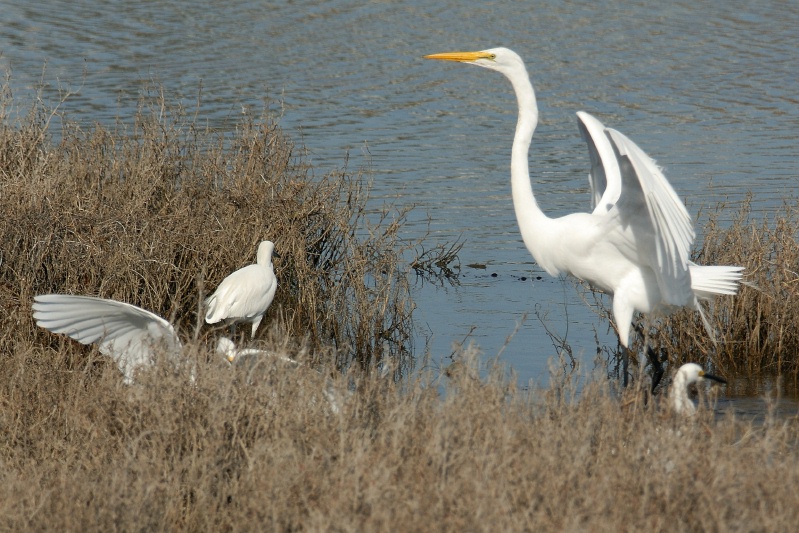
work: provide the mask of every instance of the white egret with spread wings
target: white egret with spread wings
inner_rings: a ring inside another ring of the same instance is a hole
[[[511,185],[514,208],[523,241],[537,263],[550,275],[569,274],[587,282],[593,287],[613,297],[612,309],[620,341],[624,348],[624,382],[627,383],[627,361],[632,321],[635,313],[666,314],[683,307],[698,311],[711,338],[715,340],[714,332],[699,302],[720,294],[735,295],[744,269],[736,266],[700,266],[690,261],[690,253],[695,237],[693,224],[685,206],[654,161],[632,141],[614,129],[604,127],[600,121],[585,112],[578,112],[578,125],[589,149],[591,164],[590,176],[592,212],[579,212],[556,218],[549,217],[540,208],[533,193],[528,166],[528,152],[538,120],[536,96],[523,61],[515,52],[506,48],[494,48],[476,52],[457,52],[426,55],[427,59],[454,61],[501,72],[512,84],[518,102],[518,119],[511,151]]]

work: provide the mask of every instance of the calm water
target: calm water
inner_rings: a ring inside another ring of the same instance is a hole
[[[433,240],[443,243],[463,238],[461,286],[442,289],[422,285],[416,292],[420,350],[429,345],[435,360],[448,355],[452,343],[469,335],[489,357],[499,353],[523,381],[547,381],[547,360],[555,353],[544,326],[570,342],[576,354],[590,359],[596,350],[595,333],[602,344],[616,342],[570,282],[547,277],[533,262],[521,243],[510,203],[509,159],[516,109],[510,86],[499,74],[467,66],[426,61],[420,56],[433,52],[509,46],[525,57],[538,94],[542,120],[531,151],[531,169],[540,203],[551,216],[588,209],[586,150],[579,137],[574,112],[583,108],[632,138],[661,164],[693,214],[726,200],[730,214],[750,190],[755,192],[755,209],[766,214],[799,190],[797,166],[799,3],[694,0],[663,5],[659,2],[576,1],[498,2],[371,2],[336,0],[323,2],[183,1],[133,3],[120,1],[1,2],[4,22],[0,27],[0,66],[11,73],[11,87],[17,103],[32,98],[38,82],[45,82],[44,100],[56,104],[58,89],[77,91],[61,108],[85,124],[130,119],[144,84],[161,83],[172,99],[182,98],[191,106],[202,93],[202,117],[219,130],[231,129],[245,107],[259,112],[266,102],[281,115],[282,128],[307,147],[318,172],[342,166],[348,154],[350,169],[369,165],[375,176],[375,201],[418,206],[406,231],[409,239],[426,232],[428,214]]]

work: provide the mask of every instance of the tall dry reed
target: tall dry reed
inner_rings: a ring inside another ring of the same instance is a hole
[[[387,350],[390,356],[408,351],[411,304],[400,257],[405,245],[396,236],[403,214],[388,212],[377,224],[365,217],[366,179],[343,171],[315,178],[273,121],[244,121],[233,137],[223,138],[196,126],[181,109],[145,105],[133,126],[85,130],[66,122],[56,141],[49,124],[61,117],[37,105],[18,123],[11,122],[6,99],[0,124],[0,200],[5,215],[0,221],[0,352],[0,529],[11,531],[204,530],[229,531],[612,531],[649,529],[679,531],[787,531],[799,520],[797,421],[769,416],[762,425],[704,411],[688,422],[652,405],[620,397],[603,375],[582,384],[560,375],[548,390],[523,391],[498,367],[481,368],[473,349],[460,354],[441,375],[425,373],[390,379],[401,358],[389,358],[389,378],[369,365]],[[196,362],[196,382],[162,364],[139,375],[135,386],[124,386],[117,370],[94,350],[34,328],[29,307],[34,294],[51,291],[101,295],[135,303],[175,320],[187,344],[184,356]],[[253,367],[231,367],[208,350],[208,327],[198,329],[198,301],[228,272],[252,261],[258,240],[272,238],[283,257],[275,263],[281,287],[263,333],[286,353],[330,354],[293,369],[265,357]],[[437,262],[422,249],[416,269],[434,268]]]
[[[659,317],[650,324],[650,344],[662,360],[676,367],[686,362],[698,362],[730,377],[746,378],[755,393],[760,383],[778,378],[793,396],[799,391],[799,264],[799,207],[795,200],[787,201],[776,212],[753,214],[750,196],[739,208],[732,220],[723,224],[718,221],[722,216],[729,217],[726,207],[720,204],[699,230],[703,237],[693,253],[693,260],[701,264],[716,265],[735,265],[744,267],[743,281],[736,296],[719,296],[711,303],[702,303],[706,315],[713,328],[716,342],[711,339],[698,312],[685,309],[665,317]],[[581,284],[589,296],[586,300],[604,320],[611,321],[610,301],[586,285]],[[611,375],[620,373],[621,346],[599,347],[610,362]],[[633,354],[643,354],[643,337],[633,334],[632,345]],[[647,324],[645,316],[638,316],[635,327],[642,334]],[[568,349],[567,339],[553,339]]]

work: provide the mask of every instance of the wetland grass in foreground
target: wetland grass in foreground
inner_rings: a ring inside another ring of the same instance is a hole
[[[133,125],[85,130],[66,121],[55,142],[48,127],[58,116],[39,107],[12,124],[9,98],[0,105],[1,251],[0,290],[0,528],[8,530],[377,531],[485,530],[582,531],[656,530],[781,531],[793,529],[799,518],[799,454],[796,419],[770,417],[761,423],[703,412],[688,421],[620,395],[601,372],[580,385],[560,376],[545,390],[522,391],[500,368],[479,369],[473,349],[440,374],[407,372],[413,347],[407,257],[417,251],[413,268],[423,271],[447,270],[453,250],[400,239],[403,212],[389,209],[375,221],[366,216],[367,179],[342,171],[315,178],[273,121],[244,121],[230,137],[218,137],[185,121],[182,111],[167,112],[163,102],[143,106]],[[748,211],[726,228],[710,224],[698,255],[707,263],[745,265],[751,283],[738,298],[720,298],[710,312],[721,342],[712,350],[697,316],[681,313],[666,321],[659,338],[675,363],[693,359],[723,375],[773,373],[796,377],[799,314],[795,313],[799,251],[795,237],[795,208],[789,205],[771,223],[753,221]],[[94,295],[133,303],[174,321],[198,370],[195,384],[163,365],[140,375],[135,386],[125,386],[116,367],[92,349],[35,327],[30,308],[34,295],[53,292]],[[229,272],[250,262],[260,239],[273,239],[282,257],[274,262],[280,289],[258,335],[259,343],[302,360],[296,369],[270,359],[252,368],[231,367],[211,350],[220,331],[201,324],[198,302]],[[376,373],[379,361],[398,371]]]
[[[142,374],[136,386],[123,386],[113,365],[75,367],[69,360],[84,359],[85,348],[71,344],[56,353],[38,346],[20,347],[0,360],[0,406],[2,482],[0,488],[1,527],[7,530],[292,531],[789,531],[799,521],[799,445],[796,419],[769,418],[757,425],[730,415],[716,418],[706,409],[688,421],[639,402],[620,400],[603,373],[582,387],[579,398],[569,379],[557,379],[548,390],[521,391],[498,369],[478,372],[474,351],[468,351],[439,378],[425,373],[397,383],[374,372],[350,371],[346,376],[333,369],[292,368],[268,357],[253,369],[231,367],[194,346],[186,352],[199,360],[196,384],[164,367]]]

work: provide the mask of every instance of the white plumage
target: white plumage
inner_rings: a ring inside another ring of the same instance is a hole
[[[274,244],[270,241],[262,241],[258,248],[256,263],[244,267],[228,275],[219,285],[215,292],[205,300],[206,310],[205,320],[209,325],[224,321],[234,323],[252,323],[251,337],[253,337],[267,310],[273,301],[277,287],[277,280],[274,273],[272,262],[272,256],[274,249]]]
[[[180,354],[182,345],[171,324],[164,319],[150,312],[130,304],[112,300],[93,297],[57,294],[47,294],[34,296],[33,316],[39,326],[54,333],[64,334],[83,344],[97,344],[101,353],[112,358],[117,364],[124,377],[125,383],[129,384],[133,382],[136,369],[153,365],[155,353],[160,350],[173,356]]]
[[[589,175],[593,215],[618,216],[621,224],[630,227],[639,252],[649,263],[656,262],[658,267],[654,269],[658,286],[666,287],[659,310],[668,312],[670,307],[690,306],[698,311],[711,338],[715,341],[715,335],[697,300],[710,300],[717,295],[736,295],[742,275],[743,267],[731,266],[699,265],[689,260],[690,248],[696,238],[693,224],[684,205],[655,162],[627,137],[615,130],[607,128],[591,114],[580,111],[577,115],[580,132],[589,149],[591,168]]]

